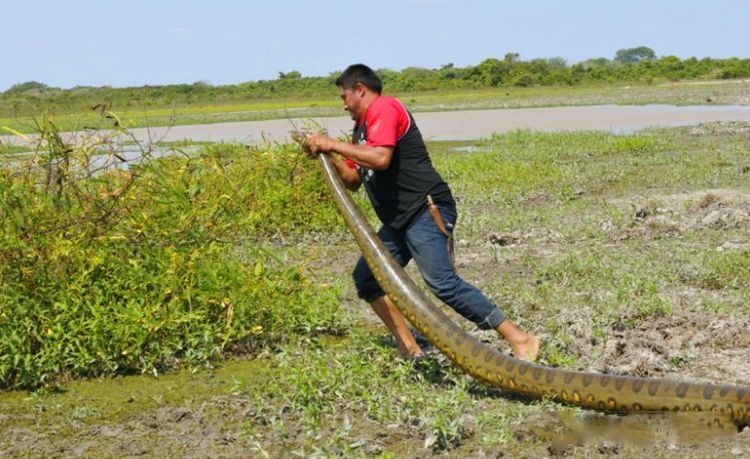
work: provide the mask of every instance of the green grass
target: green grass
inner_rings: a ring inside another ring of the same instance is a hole
[[[34,407],[26,426],[58,424],[61,446],[83,426],[107,426],[116,430],[119,425],[129,424],[143,435],[136,444],[161,443],[164,452],[176,445],[163,424],[159,430],[147,427],[165,410],[218,426],[234,438],[235,446],[276,456],[291,451],[296,454],[312,454],[317,451],[347,455],[360,455],[372,450],[399,456],[415,450],[440,451],[459,447],[476,434],[486,437],[480,442],[488,448],[506,448],[514,439],[513,423],[519,421],[522,412],[542,412],[546,403],[514,406],[491,390],[455,370],[442,368],[435,362],[417,372],[409,362],[394,362],[391,348],[378,342],[379,332],[363,329],[343,338],[314,339],[283,347],[281,353],[251,361],[233,360],[212,371],[193,374],[183,372],[166,375],[154,381],[130,377],[115,379],[119,389],[113,394],[107,381],[72,382],[67,393],[5,396],[1,414],[12,417],[28,413],[27,407]],[[109,455],[118,450],[120,441],[110,445],[100,444],[86,453]],[[383,437],[402,435],[399,445],[379,446]],[[214,403],[219,396],[228,404],[223,408]],[[417,445],[412,439],[415,435],[421,439]],[[0,425],[8,427],[4,417]],[[9,447],[0,440],[0,448]]]
[[[582,369],[591,368],[593,361],[585,361],[580,344],[572,348],[566,329],[574,320],[582,320],[588,329],[577,340],[599,341],[616,327],[638,327],[674,316],[720,312],[733,316],[750,318],[747,245],[734,252],[716,252],[724,242],[749,240],[747,196],[750,192],[744,168],[749,140],[740,128],[734,135],[706,135],[707,128],[691,133],[693,128],[651,130],[624,136],[595,132],[549,134],[520,131],[495,136],[477,144],[478,153],[453,153],[456,144],[435,145],[433,161],[450,183],[459,201],[458,239],[464,239],[473,250],[489,253],[465,267],[467,275],[508,309],[514,319],[539,332],[551,334],[545,356],[548,363]],[[505,248],[488,244],[496,236],[513,243]],[[714,210],[723,216],[715,223],[704,223]],[[680,303],[695,296],[688,310]],[[713,190],[722,196],[711,198]]]

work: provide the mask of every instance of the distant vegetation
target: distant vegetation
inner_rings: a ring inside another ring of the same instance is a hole
[[[683,60],[675,56],[657,56],[651,48],[642,46],[617,51],[613,59],[601,57],[569,65],[564,59],[557,57],[524,61],[517,53],[507,53],[502,59],[489,58],[473,66],[457,67],[450,63],[434,69],[409,67],[400,71],[378,69],[389,93],[399,93],[442,90],[477,89],[501,87],[562,86],[626,82],[651,83],[655,82],[688,79],[729,79],[750,77],[750,59],[731,58],[727,59],[697,58],[693,57]],[[182,84],[120,88],[79,86],[69,89],[54,88],[35,81],[17,84],[0,95],[0,117],[32,116],[45,109],[52,109],[57,113],[80,112],[95,104],[104,102],[111,103],[118,109],[202,105],[217,105],[272,100],[322,98],[336,95],[332,83],[339,71],[326,76],[305,77],[298,71],[280,72],[277,79],[218,86],[201,81],[190,84]]]

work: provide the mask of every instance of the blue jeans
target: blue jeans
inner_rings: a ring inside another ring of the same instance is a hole
[[[377,232],[384,244],[402,267],[407,265],[413,257],[425,282],[436,296],[464,317],[477,324],[480,329],[494,329],[506,319],[506,315],[478,289],[459,277],[452,266],[448,252],[448,238],[440,232],[429,212],[424,211],[404,230],[396,231],[385,225]],[[353,271],[352,275],[359,298],[371,302],[385,294],[373,276],[370,269],[364,259],[360,257]],[[457,217],[456,209],[439,207],[446,228],[452,233]]]

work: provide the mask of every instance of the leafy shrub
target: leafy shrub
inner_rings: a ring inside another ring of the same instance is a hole
[[[325,198],[326,191],[314,162],[296,162],[297,153],[289,147],[273,146],[257,150],[225,145],[211,147],[194,156],[174,155],[157,159],[144,149],[144,161],[124,169],[96,167],[103,159],[118,163],[117,151],[102,152],[103,143],[92,138],[75,148],[64,143],[51,122],[44,122],[36,155],[6,163],[0,174],[0,387],[35,387],[52,383],[62,375],[98,375],[128,372],[156,372],[180,362],[199,364],[231,350],[253,351],[297,332],[310,333],[338,328],[336,289],[319,287],[304,271],[304,264],[287,265],[262,243],[273,235],[300,236],[311,230],[326,231],[342,227],[334,208]]]

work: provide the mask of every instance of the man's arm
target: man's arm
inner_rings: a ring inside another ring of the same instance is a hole
[[[333,161],[338,173],[347,189],[351,191],[357,191],[361,185],[361,180],[357,170],[349,166],[346,162],[339,158],[332,157]]]
[[[389,167],[394,151],[393,147],[361,145],[356,145],[331,138],[322,134],[314,134],[307,137],[306,144],[312,153],[331,152],[336,152],[362,166],[375,170],[384,170]]]

